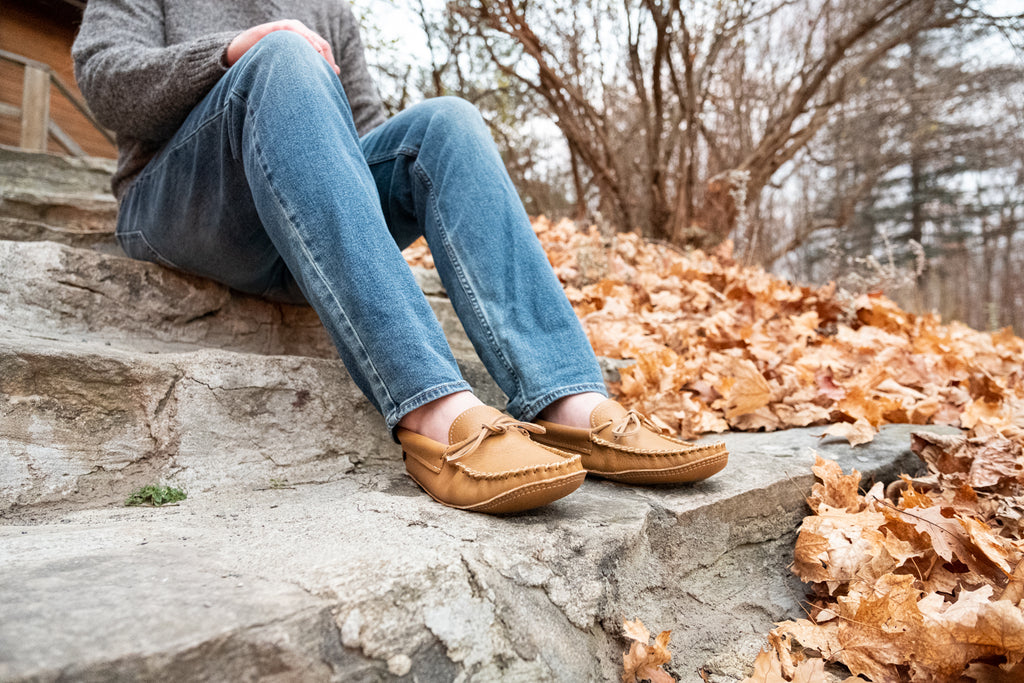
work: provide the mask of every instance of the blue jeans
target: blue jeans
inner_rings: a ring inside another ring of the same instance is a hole
[[[607,393],[594,354],[538,242],[481,116],[473,106],[456,98],[433,98],[406,110],[360,139],[340,80],[301,36],[280,30],[260,40],[219,81],[124,194],[117,229],[119,243],[129,255],[214,279],[238,290],[278,300],[311,303],[330,334],[352,378],[393,428],[406,413],[442,396],[470,388],[461,375],[442,330],[402,256],[400,250],[424,234],[444,286],[480,358],[509,399],[507,410],[518,419],[529,420],[556,398],[588,391]]]

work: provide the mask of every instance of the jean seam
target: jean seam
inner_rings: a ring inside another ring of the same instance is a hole
[[[156,172],[156,168],[163,160],[167,156],[183,147],[206,127],[212,123],[219,117],[223,116],[225,110],[227,106],[227,101],[225,105],[219,108],[195,127],[187,136],[180,140],[172,147],[163,148],[158,152],[158,156],[148,163],[140,174],[133,180],[132,184],[145,179]],[[235,95],[233,91],[229,95]]]
[[[174,269],[181,270],[179,266],[175,264],[164,256],[156,249],[153,246],[146,236],[144,232],[140,230],[130,230],[121,233],[121,238],[133,235],[138,235],[138,238],[143,242],[145,246],[156,258],[156,264]]]
[[[516,411],[518,420],[528,417],[532,419],[545,407],[557,399],[570,395],[592,391],[603,394],[607,396],[607,388],[603,382],[599,383],[592,382],[564,386],[553,389],[524,405],[522,409]],[[514,407],[510,400],[509,407]]]
[[[428,388],[405,400],[385,417],[385,421],[390,425],[397,424],[404,415],[438,398],[460,391],[472,391],[472,387],[464,380],[453,382],[448,382]]]
[[[368,166],[374,165],[395,160],[399,156],[417,157],[419,153],[419,148],[403,145],[394,150],[386,152],[382,152],[370,157],[365,158]]]
[[[418,160],[411,167],[427,188],[432,211],[439,227],[439,233],[442,244],[451,263],[457,279],[487,337],[488,341],[495,356],[499,359],[514,382],[517,396],[522,394],[522,384],[519,376],[508,360],[498,344],[491,325],[484,312],[479,305],[477,296],[465,275],[461,264],[454,253],[454,249],[447,235],[447,231],[439,209],[437,205],[437,197],[434,186],[427,173]]]
[[[293,217],[286,209],[271,179],[271,175],[264,160],[257,131],[258,127],[254,125],[251,134],[253,146],[260,169],[266,179],[272,195],[285,218],[289,227],[317,276],[326,288],[339,312],[350,335],[355,341],[360,353],[371,371],[373,381],[379,385],[390,404],[388,412],[393,412],[396,403],[369,355],[367,350],[335,293],[295,224]],[[248,106],[246,101],[246,113],[255,123],[256,115]],[[242,97],[233,93],[232,96]]]

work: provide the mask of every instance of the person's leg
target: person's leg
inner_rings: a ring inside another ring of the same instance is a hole
[[[546,504],[578,489],[585,476],[580,457],[535,443],[527,434],[541,428],[516,421],[477,401],[460,375],[440,326],[386,226],[373,178],[364,159],[342,85],[319,55],[298,35],[283,30],[266,36],[237,62],[192,113],[161,154],[149,164],[125,196],[119,226],[120,242],[130,254],[214,278],[244,291],[294,297],[296,285],[320,315],[356,383],[379,409],[402,446],[406,469],[427,493],[446,505],[489,513],[515,512]],[[439,426],[438,419],[447,419],[446,429],[424,434]]]
[[[634,483],[697,482],[723,469],[729,457],[721,444],[694,446],[662,436],[657,426],[642,415],[608,399],[595,356],[543,252],[479,113],[469,103],[453,98],[439,98],[416,105],[363,138],[362,145],[382,199],[385,215],[400,247],[424,233],[440,275],[463,325],[491,374],[510,398],[508,411],[521,419],[537,420],[542,428],[530,434],[533,439],[563,452],[577,453],[588,471],[603,477]]]
[[[424,233],[431,249],[438,272],[472,343],[492,376],[509,397],[507,411],[519,419],[531,420],[556,400],[575,395],[607,395],[600,369],[589,343],[535,235],[488,130],[477,109],[462,99],[443,97],[416,104],[362,138],[362,147],[381,197],[384,214],[400,248]]]
[[[234,66],[195,110],[159,156],[150,163],[124,196],[118,237],[129,254],[215,279],[245,292],[300,300],[298,287],[323,320],[354,380],[383,414],[390,430],[409,412],[445,396],[468,390],[439,326],[384,222],[374,180],[362,156],[344,89],[325,61],[299,36],[282,30],[263,39]]]

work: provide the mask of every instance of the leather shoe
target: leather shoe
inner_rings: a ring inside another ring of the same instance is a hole
[[[489,406],[478,406],[461,413],[449,429],[449,444],[442,444],[412,431],[399,428],[395,433],[403,448],[403,455],[408,473],[435,500],[451,507],[495,514],[518,512],[538,507],[568,495],[582,484],[586,474],[579,455],[563,452],[531,440],[528,435],[544,431],[536,425],[517,421]]]
[[[537,424],[544,428],[544,432],[531,433],[531,438],[540,443],[581,456],[583,465],[589,474],[621,482],[637,484],[677,483],[701,481],[721,471],[727,464],[728,454],[723,443],[697,445],[663,435],[658,427],[639,412],[626,409],[616,401],[609,399],[597,405],[592,412],[590,420],[591,429],[580,429],[539,420]]]

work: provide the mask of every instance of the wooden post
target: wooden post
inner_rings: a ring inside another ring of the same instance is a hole
[[[47,146],[50,94],[50,75],[48,70],[26,65],[24,77],[23,91],[20,146],[25,149],[33,151],[45,151]]]

